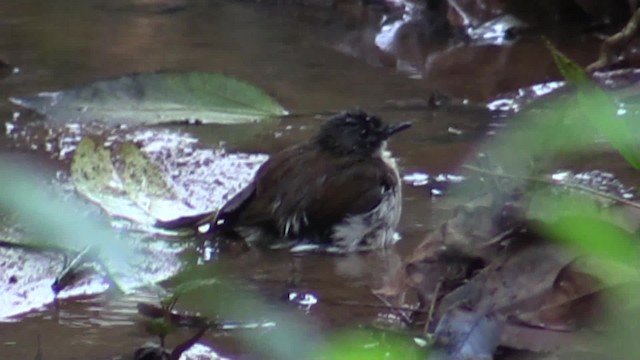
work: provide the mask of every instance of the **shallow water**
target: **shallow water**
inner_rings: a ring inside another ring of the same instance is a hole
[[[163,70],[221,72],[249,81],[275,96],[291,113],[311,115],[283,119],[276,128],[249,132],[247,127],[195,126],[164,126],[171,131],[183,131],[198,138],[202,147],[225,147],[229,152],[271,153],[311,136],[322,121],[312,114],[359,106],[392,122],[412,120],[415,127],[392,140],[390,148],[398,158],[403,174],[456,174],[456,167],[470,155],[486,135],[500,128],[500,122],[482,104],[496,95],[558,76],[539,39],[529,38],[511,46],[458,46],[434,55],[420,80],[394,68],[368,65],[365,58],[345,55],[338,50],[359,28],[341,26],[338,16],[322,8],[313,16],[302,10],[247,3],[207,1],[194,2],[170,11],[152,11],[148,8],[131,6],[128,2],[72,0],[61,1],[3,0],[0,6],[0,56],[19,68],[18,72],[0,82],[0,118],[20,129],[33,121],[24,113],[18,121],[12,120],[15,109],[5,98],[58,89],[130,73]],[[335,303],[341,301],[380,305],[369,289],[381,285],[391,269],[398,265],[396,254],[357,254],[346,256],[308,255],[295,257],[283,251],[220,259],[217,266],[271,300],[287,294],[293,260],[297,264],[298,291],[308,291],[320,300],[308,310],[309,318],[325,329],[371,323],[379,312],[378,308]],[[128,353],[150,338],[141,330],[135,308],[135,302],[154,297],[145,289],[131,295],[113,298],[99,295],[68,299],[0,324],[0,354],[7,359],[34,358],[38,336],[45,359],[84,359],[105,358]],[[69,156],[60,147],[44,147],[47,138],[70,136],[66,133],[49,132],[36,123],[24,136],[10,136],[14,128],[0,134],[0,151],[13,159],[49,169],[52,180],[57,172],[67,173]],[[403,214],[399,231],[404,238],[398,246],[401,254],[410,251],[439,220],[438,199],[431,197],[428,187],[405,185]],[[582,61],[598,46],[592,37],[579,35],[558,45]],[[208,336],[206,342],[222,352],[236,355],[245,351],[227,331]],[[455,105],[433,108],[424,104],[435,90],[453,97]],[[188,247],[186,259],[196,259],[193,247],[184,243]],[[418,106],[407,106],[418,98]]]

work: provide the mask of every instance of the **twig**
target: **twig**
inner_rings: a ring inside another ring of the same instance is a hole
[[[51,286],[52,289],[56,295],[74,281],[78,275],[78,271],[80,267],[85,263],[90,260],[90,253],[94,246],[86,246],[60,273],[56,278],[54,282]]]
[[[427,311],[416,309],[406,306],[394,306],[385,302],[387,304],[379,304],[363,303],[355,301],[339,300],[321,299],[321,301],[331,304],[349,306],[353,306],[375,308],[388,310],[401,311],[405,311],[421,313],[427,313]]]
[[[628,44],[636,34],[638,30],[640,22],[640,8],[633,13],[633,14],[626,26],[622,30],[606,39],[601,45],[599,57],[595,62],[589,65],[586,69],[587,72],[594,72],[612,63],[612,54],[615,49],[620,49]]]
[[[180,344],[175,347],[171,353],[170,358],[172,360],[179,360],[183,352],[184,352],[190,348],[209,330],[210,326],[208,324],[201,327],[192,337]]]
[[[612,201],[617,202],[636,208],[640,209],[640,203],[633,202],[619,197],[600,192],[601,191],[594,190],[585,186],[574,184],[564,184],[541,178],[537,178],[533,177],[512,175],[503,173],[499,173],[483,169],[470,165],[462,165],[462,168],[484,174],[518,180],[522,180],[556,186],[559,186],[584,192],[589,194],[595,196]]]
[[[393,306],[383,297],[379,295],[374,293],[374,297],[375,295],[380,301],[386,305],[388,309],[392,310],[401,317],[402,321],[409,327],[412,323],[411,319],[402,311],[399,311]]]
[[[152,319],[167,318],[170,323],[176,326],[195,327],[200,327],[204,325],[213,326],[208,318],[203,316],[186,314],[181,314],[173,311],[169,311],[159,306],[146,303],[138,303],[137,306],[138,313]],[[219,327],[219,325],[215,325],[215,327]]]
[[[463,20],[463,24],[466,28],[467,26],[476,27],[478,24],[478,20],[470,15],[467,11],[464,10],[457,0],[449,0],[448,2],[450,6],[454,8],[456,12],[460,15]]]
[[[433,315],[435,310],[435,305],[443,282],[441,279],[437,284],[430,304],[426,321],[424,326],[424,330],[423,332],[424,334],[428,334],[428,329],[433,319]]]
[[[40,334],[37,334],[37,350],[34,360],[43,360],[43,357],[41,345],[41,341]]]
[[[112,275],[110,270],[98,256],[96,247],[93,245],[88,245],[74,257],[72,261],[65,266],[65,267],[55,279],[51,287],[56,295],[61,291],[72,283],[81,274],[79,271],[84,264],[90,262],[96,263],[104,272],[104,276],[117,292],[124,293],[123,289],[119,285]]]

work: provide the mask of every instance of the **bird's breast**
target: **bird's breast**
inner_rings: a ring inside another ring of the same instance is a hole
[[[338,224],[333,227],[331,236],[333,244],[337,247],[347,252],[359,250],[367,250],[379,248],[395,243],[399,237],[396,235],[396,228],[399,222],[401,213],[401,184],[397,170],[394,166],[395,175],[397,178],[394,186],[387,188],[381,187],[382,198],[379,204],[369,212],[361,214],[351,215]]]

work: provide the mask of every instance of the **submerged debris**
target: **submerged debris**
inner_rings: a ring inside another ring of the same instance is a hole
[[[394,305],[402,306],[415,295],[420,305],[412,317],[414,325],[435,336],[436,359],[491,359],[498,346],[508,348],[543,353],[574,350],[597,352],[603,350],[593,343],[585,332],[604,326],[612,305],[609,301],[617,292],[640,282],[640,277],[626,261],[637,261],[637,245],[626,249],[634,254],[625,254],[623,250],[607,255],[592,252],[585,246],[559,240],[565,235],[558,231],[570,220],[572,231],[586,224],[595,230],[601,228],[623,237],[633,237],[621,221],[610,222],[614,215],[621,213],[637,218],[637,211],[630,211],[625,195],[631,190],[609,174],[593,171],[578,174],[566,173],[547,181],[523,183],[527,191],[512,186],[490,187],[485,195],[454,209],[450,218],[424,240],[407,260],[396,281],[395,292],[386,287],[381,293],[395,300]],[[584,220],[575,221],[576,213],[556,209],[549,211],[549,205],[541,205],[550,198],[557,200],[555,207],[564,207],[570,197],[584,199],[584,194],[594,205],[582,208]],[[614,238],[593,240],[589,236],[596,237],[603,233],[593,230],[593,234],[583,231],[583,242],[609,241],[612,249],[616,247]],[[599,193],[607,195],[603,197],[593,196]],[[546,210],[544,216],[535,215]],[[488,171],[481,175],[491,177]]]

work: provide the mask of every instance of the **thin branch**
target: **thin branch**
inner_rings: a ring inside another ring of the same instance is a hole
[[[430,304],[426,321],[424,326],[424,330],[423,332],[424,334],[428,334],[428,328],[433,320],[433,316],[435,311],[435,307],[439,293],[440,292],[443,281],[441,279],[437,284]]]
[[[95,248],[93,246],[89,245],[79,252],[73,260],[69,263],[64,268],[55,279],[51,287],[56,295],[73,282],[79,275],[81,266],[90,261],[95,257],[95,254],[91,251]]]
[[[584,192],[597,197],[624,204],[636,208],[640,209],[640,204],[623,198],[598,191],[585,186],[574,184],[566,184],[558,183],[554,181],[542,178],[538,178],[525,176],[520,176],[501,173],[483,169],[470,165],[462,165],[462,168],[483,174],[517,180],[522,180],[556,186],[559,186]]]
[[[384,304],[380,304],[364,303],[356,301],[341,300],[321,299],[324,303],[345,306],[352,306],[374,308],[397,311],[404,311],[422,313],[427,313],[427,311],[416,309],[406,306],[394,306],[383,300]]]
[[[402,311],[396,310],[396,307],[395,307],[388,302],[385,298],[379,295],[374,293],[375,296],[384,304],[385,304],[388,309],[392,310],[401,317],[402,321],[409,327],[412,323],[411,319]]]
[[[622,30],[606,39],[601,45],[599,57],[595,62],[589,65],[586,69],[587,72],[593,72],[603,68],[613,62],[613,52],[627,46],[636,34],[640,26],[640,8],[633,13],[633,14],[626,26]]]
[[[201,337],[209,330],[210,326],[208,324],[201,327],[192,337],[180,344],[175,347],[171,353],[170,358],[172,360],[179,360],[182,354],[200,340]]]

